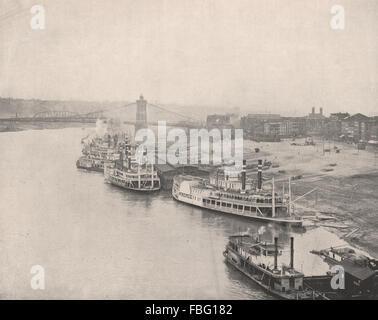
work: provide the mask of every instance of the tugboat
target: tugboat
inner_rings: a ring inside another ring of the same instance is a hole
[[[259,238],[244,233],[244,235],[238,235],[230,236],[225,250],[223,254],[227,262],[229,263],[266,291],[276,297],[287,300],[328,300],[325,296],[309,288],[304,286],[304,274],[298,271],[294,267],[294,237],[291,238],[291,253],[290,266],[278,266],[278,257],[282,252],[278,245],[278,238],[274,238],[274,244],[261,242]],[[271,264],[272,257],[274,257],[274,265]]]
[[[191,176],[183,175],[175,176],[173,181],[172,194],[175,199],[182,202],[219,212],[241,216],[256,220],[285,224],[289,224],[293,226],[301,227],[303,223],[302,217],[295,215],[292,210],[291,191],[290,179],[289,182],[289,194],[280,196],[275,192],[274,179],[272,181],[272,190],[264,190],[262,187],[262,160],[258,160],[258,169],[257,186],[253,187],[253,184],[246,181],[246,162],[244,159],[241,177],[232,178],[225,172],[221,180],[218,173],[209,180]]]
[[[120,150],[120,159],[113,162],[111,161],[105,162],[104,173],[106,182],[125,189],[144,192],[152,192],[160,190],[161,185],[160,183],[160,179],[155,169],[153,164],[149,165],[142,165],[132,160],[129,145],[126,146]],[[125,157],[126,159],[126,166],[125,163]]]

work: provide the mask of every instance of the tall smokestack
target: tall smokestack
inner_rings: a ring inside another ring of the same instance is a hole
[[[324,108],[320,107],[320,115],[324,114],[323,113],[323,109]]]
[[[312,114],[315,114],[315,107],[312,107]]]
[[[121,148],[120,153],[120,159],[121,169],[123,169],[123,163],[124,159],[123,155],[123,151]]]
[[[243,159],[243,163],[241,175],[242,189],[242,193],[245,193],[246,189],[246,160]]]
[[[276,237],[274,237],[274,244],[275,248],[274,259],[274,270],[277,270],[278,262],[277,263],[278,253],[278,238]]]
[[[290,240],[290,268],[293,269],[294,267],[294,237],[291,237]]]
[[[258,178],[257,176],[258,183],[258,187],[257,187],[260,191],[262,188],[262,160],[258,160]]]
[[[131,157],[132,156],[128,155],[127,160],[127,166],[128,170],[131,170]]]

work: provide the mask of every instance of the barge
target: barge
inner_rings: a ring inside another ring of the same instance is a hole
[[[344,279],[343,288],[333,289],[330,284],[331,278],[335,275],[330,271],[325,275],[317,277],[308,277],[304,280],[307,284],[321,291],[331,299],[349,299],[353,300],[364,299],[378,299],[378,260],[357,252],[352,248],[341,246],[318,250],[312,250],[311,253],[320,256],[331,268],[337,266],[338,273],[342,269],[344,273]]]

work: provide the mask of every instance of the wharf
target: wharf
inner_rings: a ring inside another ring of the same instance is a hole
[[[208,168],[202,167],[195,165],[173,165],[168,163],[166,164],[156,164],[155,166],[161,181],[161,188],[164,190],[172,190],[173,180],[174,176],[180,174],[184,174],[202,177],[204,178],[208,178],[210,173],[212,170]]]

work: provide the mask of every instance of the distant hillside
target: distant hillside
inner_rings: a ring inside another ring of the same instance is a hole
[[[86,113],[95,111],[99,110],[116,108],[122,106],[128,102],[100,102],[78,101],[64,101],[42,100],[33,99],[29,100],[24,99],[0,98],[0,118],[14,117],[16,114],[20,117],[27,117],[32,116],[36,113],[43,111],[49,110],[62,111],[68,111],[80,113]]]
[[[68,111],[80,113],[80,114],[103,110],[113,110],[104,115],[113,116],[130,119],[135,119],[136,110],[134,106],[129,107],[126,112],[121,107],[130,103],[126,101],[104,102],[86,101],[69,101],[29,99],[0,98],[0,118],[16,117],[16,112],[18,117],[29,117],[39,112],[50,110],[61,111]],[[185,116],[197,119],[205,120],[208,113],[224,112],[228,111],[219,108],[199,106],[183,106],[170,104],[161,106],[168,110],[173,112],[171,113],[151,107],[148,111],[148,121],[161,120],[165,120],[169,121],[173,119],[178,120],[185,120]]]

